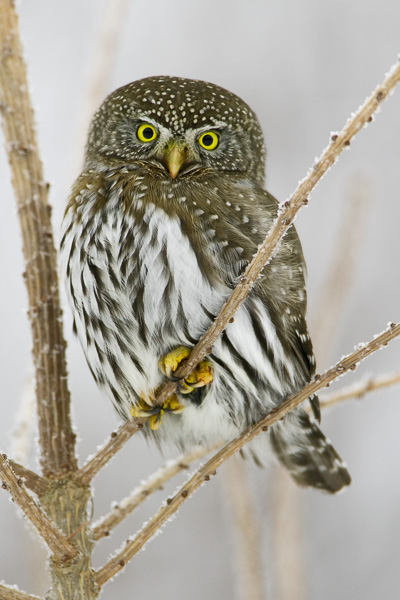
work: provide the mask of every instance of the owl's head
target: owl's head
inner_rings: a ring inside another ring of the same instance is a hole
[[[126,164],[135,163],[155,169],[173,179],[204,169],[220,172],[230,172],[262,184],[264,179],[265,151],[262,132],[254,112],[236,95],[214,84],[184,78],[159,76],[146,78],[121,87],[108,96],[95,114],[91,125],[86,152],[86,167],[119,163]]]

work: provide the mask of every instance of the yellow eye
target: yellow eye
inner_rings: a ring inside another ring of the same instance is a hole
[[[144,123],[139,126],[137,130],[137,136],[140,141],[145,143],[153,141],[157,136],[157,132],[153,125],[146,123]]]
[[[209,150],[214,150],[219,144],[219,135],[214,131],[208,131],[204,133],[203,133],[198,140],[199,143],[204,149]]]

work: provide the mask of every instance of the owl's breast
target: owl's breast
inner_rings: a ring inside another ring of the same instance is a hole
[[[210,325],[211,320],[217,313],[229,294],[229,290],[217,276],[213,282],[210,271],[214,268],[205,251],[201,257],[186,232],[185,224],[178,215],[172,215],[153,203],[147,202],[140,217],[133,213],[125,216],[126,221],[120,225],[123,230],[130,232],[118,258],[118,266],[134,314],[141,325],[144,338],[150,343],[156,343],[159,349],[178,344],[194,344]]]

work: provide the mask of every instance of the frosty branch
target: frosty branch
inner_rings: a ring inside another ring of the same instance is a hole
[[[0,596],[1,600],[42,600],[36,596],[30,595],[20,590],[14,586],[7,586],[0,583]]]
[[[255,425],[247,429],[239,436],[226,445],[194,473],[190,480],[181,487],[172,498],[168,498],[166,502],[155,515],[131,541],[129,538],[118,553],[96,573],[95,578],[97,584],[101,586],[123,569],[127,563],[146,543],[157,531],[202,484],[210,478],[222,464],[236,452],[262,432],[266,432],[272,425],[285,416],[304,401],[350,370],[354,370],[358,363],[374,352],[386,345],[400,334],[400,324],[391,323],[385,331],[340,361],[322,375],[316,375],[314,380],[293,396],[284,401],[280,406],[269,413]]]
[[[12,498],[22,510],[26,516],[35,527],[57,560],[70,558],[76,555],[77,552],[73,545],[67,540],[63,534],[49,518],[38,504],[34,500],[26,490],[22,480],[16,477],[5,455],[0,455],[0,477],[3,482],[3,486],[10,494]]]
[[[39,154],[28,88],[26,69],[19,35],[16,11],[11,0],[0,0],[0,106],[2,122],[22,233],[23,249],[26,270],[24,276],[29,298],[29,313],[33,344],[33,360],[35,368],[36,392],[42,469],[45,475],[63,474],[76,468],[74,449],[75,438],[70,421],[70,398],[67,382],[65,351],[66,344],[62,332],[62,314],[59,299],[57,264],[50,217],[51,211],[47,200],[48,186],[44,180],[42,165]]]

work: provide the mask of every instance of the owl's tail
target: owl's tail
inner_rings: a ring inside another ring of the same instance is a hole
[[[289,413],[283,421],[275,424],[270,431],[270,439],[272,447],[279,460],[287,469],[296,482],[302,486],[312,486],[331,493],[335,493],[351,483],[351,478],[344,463],[336,451],[316,424],[311,421],[307,413],[302,408]]]

